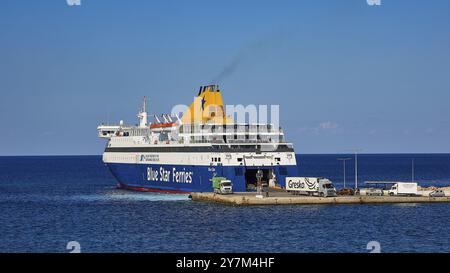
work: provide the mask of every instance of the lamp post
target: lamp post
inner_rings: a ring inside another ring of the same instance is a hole
[[[358,163],[357,158],[358,160],[357,156],[358,152],[356,150],[355,152],[355,190],[357,190],[358,186],[358,165],[357,161]]]
[[[355,148],[357,149],[352,149],[352,152],[353,150],[355,157],[354,155],[355,159],[355,192],[358,188],[358,152],[360,152],[363,150],[359,148]]]
[[[346,188],[346,161],[352,159],[350,158],[339,158],[337,160],[341,161],[343,162],[343,166],[344,182],[344,186],[342,187]]]

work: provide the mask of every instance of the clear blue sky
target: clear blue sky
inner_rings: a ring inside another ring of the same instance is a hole
[[[234,69],[219,81],[226,104],[279,104],[281,109],[281,124],[299,153],[341,153],[357,146],[367,153],[428,152],[450,152],[450,0],[383,0],[380,7],[369,7],[364,0],[329,1],[196,0],[162,1],[82,0],[82,6],[71,7],[63,0],[40,1],[2,0],[0,11],[0,155],[81,154],[101,154],[105,142],[96,138],[96,125],[105,120],[135,122],[135,115],[143,95],[149,96],[151,113],[169,112],[173,104],[189,104],[201,84],[208,84],[226,67]]]

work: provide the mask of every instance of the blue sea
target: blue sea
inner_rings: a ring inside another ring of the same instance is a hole
[[[199,203],[189,200],[187,195],[178,195],[143,193],[115,189],[116,182],[102,162],[100,156],[77,156],[49,157],[0,157],[0,252],[68,252],[67,245],[69,241],[78,241],[82,252],[368,252],[367,245],[370,241],[378,241],[382,252],[450,252],[450,204],[357,205],[273,206],[238,207],[217,204]],[[418,154],[394,155],[358,155],[359,181],[387,180],[408,181],[412,180],[412,160],[414,159],[414,178],[423,186],[439,186],[450,185],[450,154]],[[330,178],[338,187],[342,187],[343,177],[343,164],[336,159],[347,155],[298,155],[299,171],[301,176],[320,176]],[[347,163],[347,186],[352,186],[354,178],[354,161],[350,159]]]

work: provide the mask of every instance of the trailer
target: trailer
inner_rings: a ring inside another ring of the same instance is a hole
[[[325,178],[319,177],[286,177],[286,191],[295,194],[314,196],[319,196],[323,197],[336,196],[336,190],[334,186],[330,180]]]

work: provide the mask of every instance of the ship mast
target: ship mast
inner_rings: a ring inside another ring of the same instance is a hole
[[[148,124],[148,120],[147,105],[147,98],[148,97],[144,96],[143,101],[143,105],[140,111],[139,112],[138,116],[139,120],[139,127],[146,128]]]

